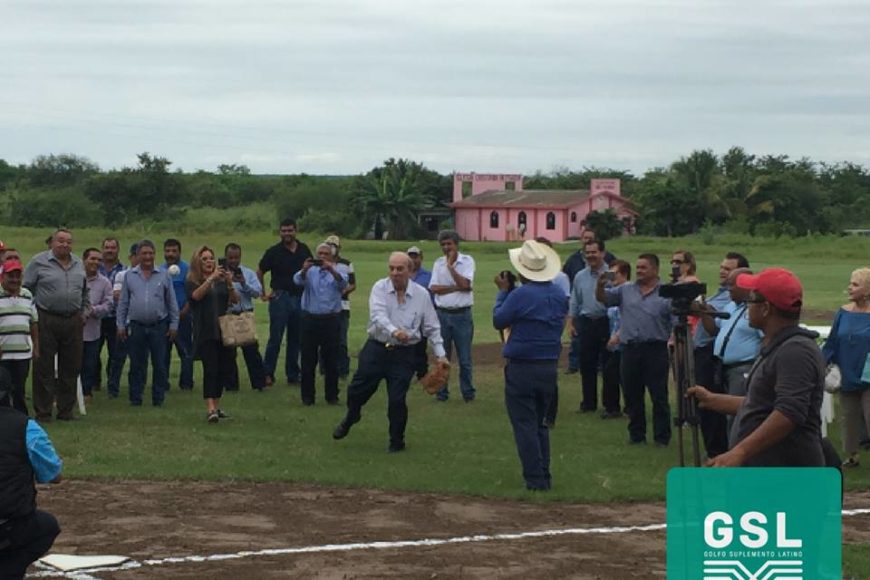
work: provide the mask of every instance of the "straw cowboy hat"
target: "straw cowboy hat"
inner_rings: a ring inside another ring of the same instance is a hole
[[[557,275],[561,268],[561,262],[557,253],[551,248],[544,244],[532,240],[528,240],[523,243],[522,247],[509,250],[509,256],[512,264],[519,274],[530,281],[541,282],[552,281]]]

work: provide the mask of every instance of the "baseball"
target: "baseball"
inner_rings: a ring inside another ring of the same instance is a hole
[[[170,276],[176,276],[180,273],[180,269],[178,265],[174,264],[168,267],[168,272]]]

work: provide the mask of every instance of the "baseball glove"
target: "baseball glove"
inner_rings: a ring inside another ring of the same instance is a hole
[[[450,366],[449,362],[444,361],[435,364],[428,373],[418,380],[428,394],[434,394],[438,392],[447,381],[449,374]]]

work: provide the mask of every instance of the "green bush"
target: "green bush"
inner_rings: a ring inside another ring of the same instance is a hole
[[[80,188],[74,187],[45,189],[29,189],[25,191],[12,191],[9,204],[9,223],[21,226],[84,227],[100,225],[104,223],[104,215],[98,206],[94,204]]]

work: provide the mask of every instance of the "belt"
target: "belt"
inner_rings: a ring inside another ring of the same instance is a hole
[[[82,311],[79,310],[73,311],[68,313],[56,312],[40,308],[38,308],[39,313],[62,318],[71,318],[77,315]]]
[[[137,326],[149,328],[154,327],[166,323],[168,323],[168,319],[162,319],[155,322],[149,323],[145,323],[133,320],[129,323]]]
[[[386,343],[370,338],[369,341],[378,345],[389,351],[406,349],[410,348],[415,347],[417,343],[408,345],[399,345],[390,343]]]
[[[647,341],[634,341],[626,343],[622,346],[629,347],[638,347],[652,345],[666,344],[668,341],[660,340],[651,340]]]
[[[437,310],[449,313],[461,313],[469,311],[471,308],[471,306],[465,306],[467,307],[452,308],[440,307],[436,307]]]
[[[304,318],[319,320],[333,319],[339,316],[340,312],[329,313],[321,314],[308,313],[303,311],[302,316]]]
[[[753,364],[753,360],[746,361],[729,364],[723,364],[722,367],[723,370],[727,370],[743,366],[749,366]]]

